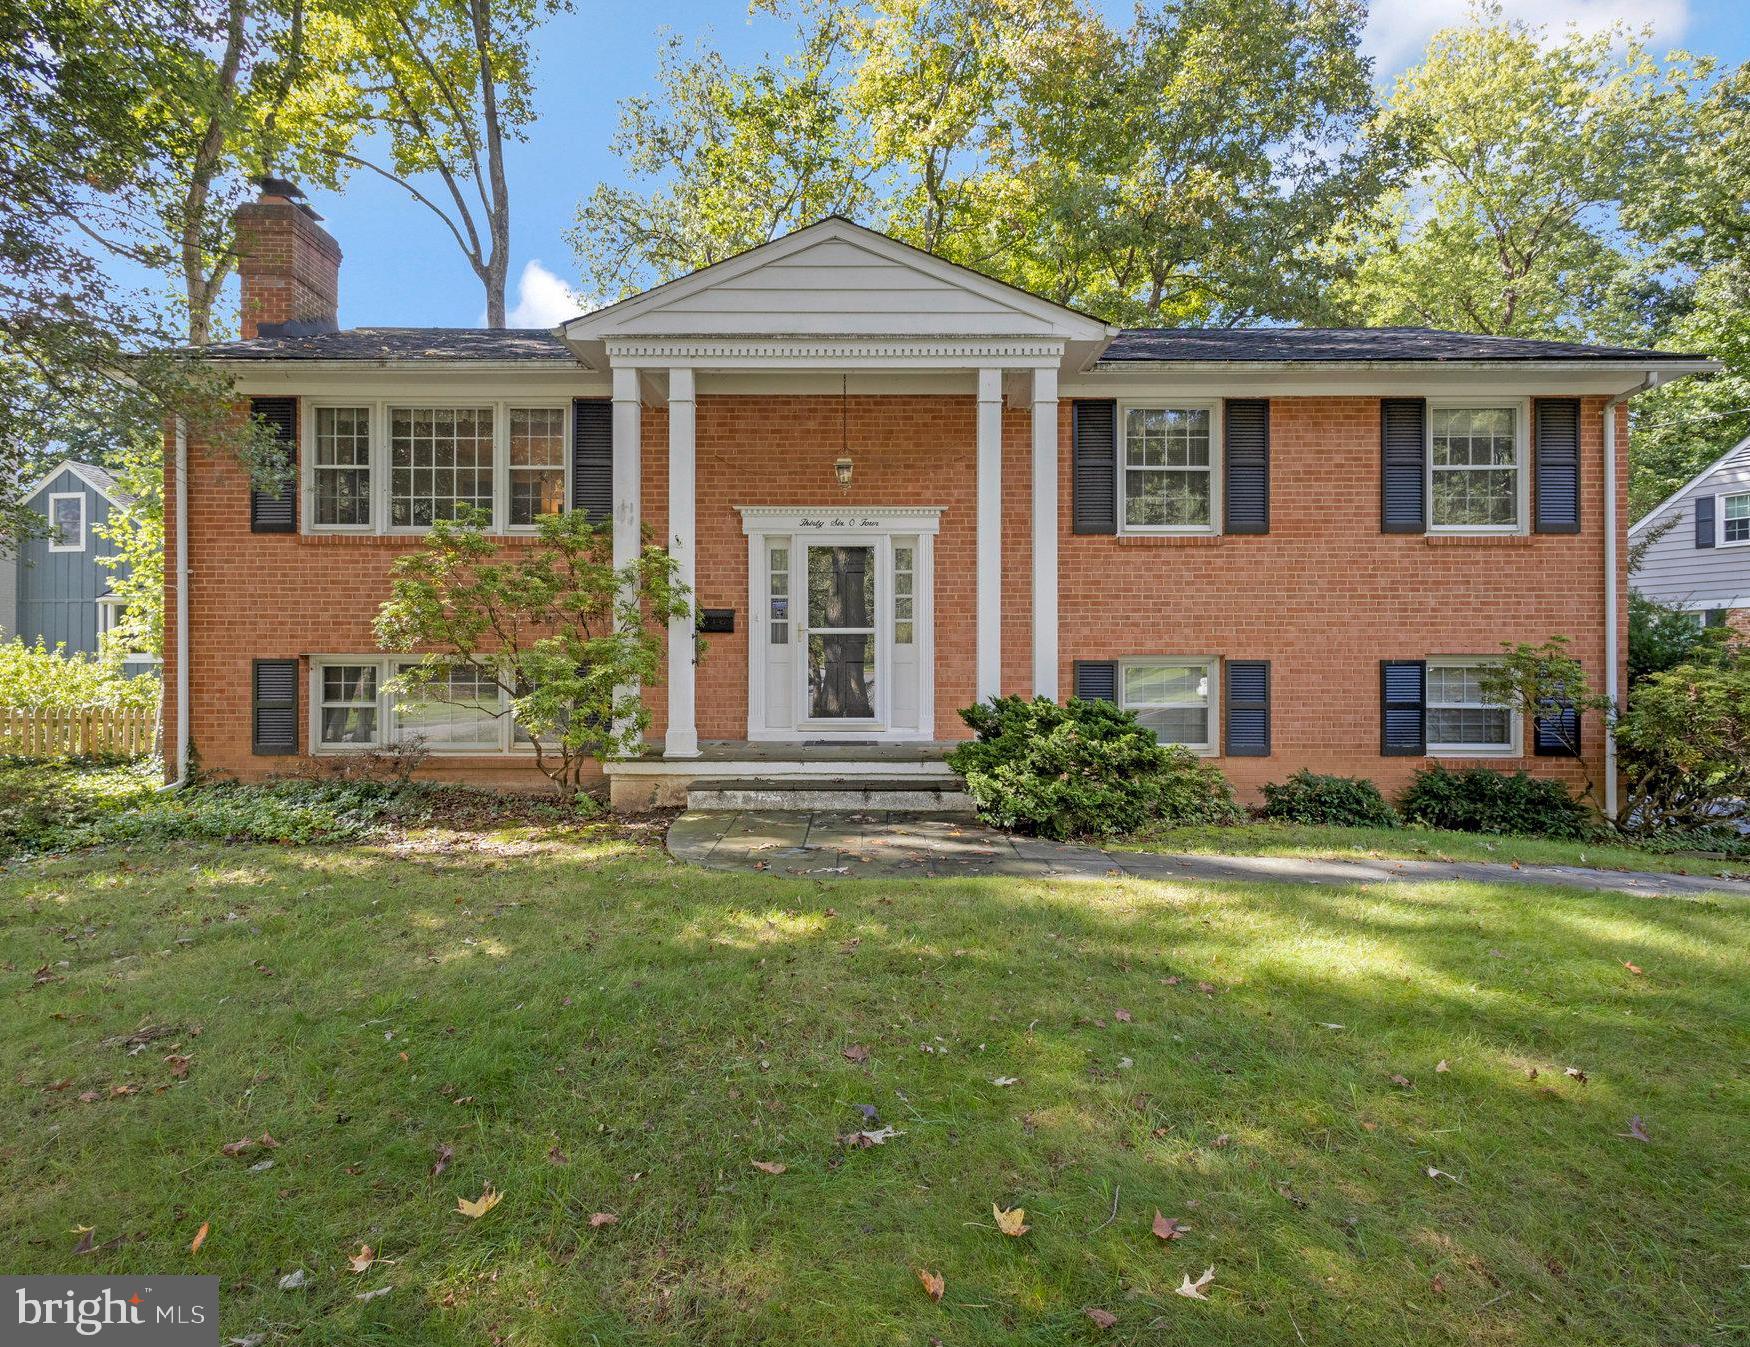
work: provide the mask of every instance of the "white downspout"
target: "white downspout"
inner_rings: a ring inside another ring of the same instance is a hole
[[[1639,393],[1655,388],[1664,381],[1664,375],[1650,371],[1641,383],[1608,400],[1604,409],[1604,514],[1605,654],[1605,691],[1610,703],[1606,716],[1604,743],[1605,751],[1604,811],[1606,818],[1615,819],[1618,805],[1617,752],[1614,727],[1621,691],[1618,672],[1619,660],[1619,603],[1617,583],[1618,569],[1616,415],[1617,408]]]
[[[175,779],[162,789],[175,791],[187,783],[190,752],[189,602],[187,429],[185,420],[179,416],[175,420],[173,481],[175,496],[174,530],[176,559],[175,579],[176,681],[175,695],[177,726],[175,741]]]

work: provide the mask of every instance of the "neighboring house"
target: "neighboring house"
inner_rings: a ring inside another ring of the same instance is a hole
[[[1633,580],[1634,589],[1648,597],[1696,614],[1698,622],[1729,625],[1750,637],[1750,438],[1745,438],[1630,527],[1631,543],[1649,538]]]
[[[384,689],[397,661],[378,652],[371,625],[395,563],[460,502],[490,510],[509,554],[524,546],[536,513],[564,505],[613,522],[616,556],[631,557],[642,534],[666,545],[695,589],[709,652],[695,664],[693,622],[672,624],[666,680],[643,689],[653,716],[648,757],[609,766],[617,802],[675,801],[713,785],[934,778],[943,742],[966,736],[959,709],[999,693],[1115,699],[1166,740],[1213,758],[1246,795],[1300,767],[1369,777],[1394,790],[1430,760],[1603,781],[1607,751],[1595,721],[1582,726],[1582,764],[1560,758],[1560,735],[1481,694],[1476,670],[1503,646],[1566,635],[1600,687],[1615,686],[1624,664],[1625,522],[1615,513],[1627,456],[1625,399],[1650,381],[1715,368],[1696,356],[1418,330],[1122,330],[835,218],[545,332],[336,327],[339,248],[295,198],[271,193],[239,212],[244,341],[208,348],[255,412],[279,427],[297,466],[298,489],[264,496],[227,457],[189,445],[188,739],[205,767],[254,776],[419,737],[430,775],[531,783],[537,780],[492,687],[458,675],[444,704],[400,707]],[[171,559],[169,659],[174,659],[177,567]]]
[[[28,643],[42,642],[49,647],[63,645],[69,653],[97,653],[101,637],[117,625],[123,614],[123,605],[110,591],[115,574],[98,560],[114,553],[115,547],[97,533],[112,511],[132,500],[104,468],[67,459],[57,465],[25,492],[24,505],[45,515],[46,531],[23,539],[10,572],[11,588],[11,619],[4,624],[5,637],[20,636]],[[144,655],[128,659],[132,673],[156,668],[157,660]]]

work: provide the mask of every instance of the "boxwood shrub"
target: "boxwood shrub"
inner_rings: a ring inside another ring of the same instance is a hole
[[[1522,771],[1509,774],[1481,767],[1452,771],[1436,764],[1419,771],[1398,802],[1400,811],[1409,822],[1424,827],[1493,834],[1520,834],[1583,841],[1597,835],[1601,827],[1593,812],[1559,781],[1531,776]]]
[[[1046,698],[1026,699],[1010,696],[963,709],[960,715],[977,736],[949,754],[948,764],[963,777],[983,819],[995,826],[1056,839],[1123,834],[1149,823],[1226,823],[1240,819],[1230,785],[1218,769],[1179,746],[1164,746],[1128,712],[1108,703],[1074,699],[1062,704]]]
[[[1399,826],[1401,821],[1396,811],[1371,780],[1316,773],[1303,769],[1293,773],[1284,782],[1263,785],[1262,790],[1265,801],[1262,816],[1271,821],[1320,826],[1392,828]]]

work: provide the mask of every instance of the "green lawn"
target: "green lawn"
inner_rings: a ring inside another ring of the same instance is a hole
[[[807,882],[701,872],[668,862],[644,834],[499,832],[368,847],[145,846],[22,865],[0,877],[1,1262],[12,1272],[218,1273],[225,1335],[307,1344],[856,1343],[1724,1344],[1750,1333],[1744,1205],[1750,1174],[1750,904],[1620,898],[1509,886],[1215,886],[1017,881]],[[863,1126],[861,1104],[901,1134],[866,1149],[834,1140]],[[1031,1233],[1012,1239],[995,1230],[991,1203],[1025,1208]],[[476,1221],[455,1210],[490,1183],[504,1200]],[[1169,1245],[1150,1233],[1156,1208],[1191,1228]],[[227,1157],[223,1145],[266,1133],[281,1144]],[[1214,1266],[1206,1303],[1173,1290]],[[945,1276],[942,1302],[928,1299],[915,1269]],[[361,1243],[376,1253],[365,1273],[346,1270]],[[97,1252],[74,1256],[84,1225]],[[1650,1142],[1624,1137],[1638,1114]]]
[[[1123,849],[1194,854],[1268,855],[1317,859],[1417,859],[1496,862],[1682,873],[1709,876],[1750,877],[1750,855],[1730,858],[1694,852],[1661,852],[1625,844],[1580,843],[1521,836],[1492,835],[1416,828],[1345,828],[1254,822],[1237,826],[1160,827],[1109,844]]]

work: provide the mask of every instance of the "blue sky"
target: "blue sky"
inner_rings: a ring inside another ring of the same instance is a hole
[[[567,293],[578,272],[562,233],[573,221],[578,202],[599,182],[618,180],[621,166],[609,150],[621,98],[651,90],[664,29],[691,38],[706,33],[732,57],[755,55],[783,41],[783,31],[766,20],[749,22],[742,0],[577,0],[577,13],[558,17],[543,30],[537,75],[539,119],[525,144],[512,146],[509,162],[513,210],[510,302],[513,324],[547,325],[576,311]],[[342,245],[341,324],[475,326],[484,320],[480,286],[440,222],[396,188],[367,174],[355,177],[344,195],[322,194],[312,201]],[[1509,14],[1536,22],[1598,24],[1621,18],[1654,27],[1656,48],[1679,46],[1735,63],[1750,59],[1750,9],[1745,0],[1504,0]],[[1366,43],[1383,79],[1412,63],[1430,31],[1463,16],[1467,0],[1375,0]],[[1130,11],[1128,0],[1099,0],[1117,18]]]

